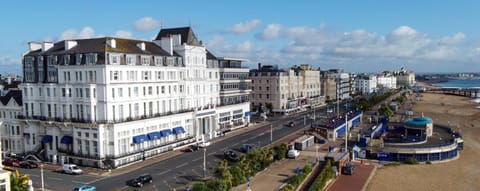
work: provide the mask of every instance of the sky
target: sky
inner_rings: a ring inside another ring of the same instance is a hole
[[[418,72],[480,72],[480,25],[478,24],[480,1],[470,0],[441,1],[435,0],[404,0],[400,1],[380,0],[344,0],[340,1],[274,0],[256,1],[252,0],[232,1],[211,0],[199,1],[190,0],[178,1],[95,1],[91,0],[75,1],[30,1],[4,1],[0,5],[0,74],[10,72],[21,74],[21,57],[28,49],[28,41],[51,41],[55,42],[66,39],[90,38],[107,36],[147,40],[152,40],[162,28],[191,26],[197,36],[214,55],[221,57],[243,58],[249,60],[245,65],[251,68],[256,68],[258,63],[265,65],[277,65],[280,69],[301,64],[310,64],[315,68],[326,69],[341,68],[349,72],[374,72],[404,68]]]

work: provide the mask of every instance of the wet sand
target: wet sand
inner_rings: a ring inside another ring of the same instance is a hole
[[[422,99],[413,106],[414,115],[418,116],[422,114],[433,119],[433,123],[449,125],[450,124],[453,130],[460,130],[463,136],[464,142],[464,150],[460,152],[460,157],[453,161],[428,165],[427,164],[415,165],[402,165],[394,167],[384,167],[378,168],[375,175],[371,180],[367,188],[370,191],[382,191],[386,190],[393,191],[402,191],[406,190],[413,191],[419,190],[424,191],[444,191],[456,190],[463,191],[473,191],[480,190],[480,109],[474,108],[480,105],[479,103],[471,102],[472,98],[438,94],[423,93]]]

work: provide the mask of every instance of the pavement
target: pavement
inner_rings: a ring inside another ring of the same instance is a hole
[[[354,161],[355,168],[354,173],[353,175],[344,175],[342,174],[336,178],[336,180],[328,186],[326,190],[329,191],[361,191],[365,190],[367,184],[370,179],[374,174],[376,167],[376,165],[372,163],[363,163],[362,165],[361,161]]]

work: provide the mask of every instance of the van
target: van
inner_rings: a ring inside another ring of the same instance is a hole
[[[67,174],[74,174],[78,175],[83,173],[83,172],[77,165],[73,164],[64,164],[63,167],[63,172]]]

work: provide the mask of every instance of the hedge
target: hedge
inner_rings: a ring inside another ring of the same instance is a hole
[[[332,179],[334,175],[334,172],[332,168],[331,161],[332,160],[328,160],[324,168],[320,174],[320,175],[315,178],[315,180],[312,185],[309,189],[309,191],[321,191],[325,187],[328,180]]]

